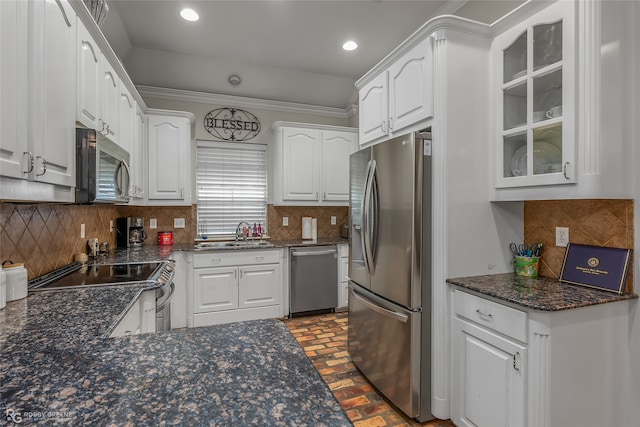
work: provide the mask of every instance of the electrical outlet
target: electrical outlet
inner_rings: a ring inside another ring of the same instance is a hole
[[[174,218],[174,228],[185,228],[186,224],[185,222],[185,218]]]
[[[85,224],[81,224],[80,229],[80,238],[84,238],[86,237],[85,230]]]
[[[109,232],[113,232],[114,230],[114,224],[113,220],[110,220],[109,225]]]
[[[283,217],[282,221],[282,225],[286,227],[287,225],[288,227],[288,222],[289,218],[285,216],[286,217]]]
[[[337,220],[336,216],[331,216],[331,225],[336,225],[337,221]]]
[[[156,229],[157,227],[157,219],[155,218],[151,218],[150,221],[150,229]]]
[[[556,227],[556,246],[561,247],[566,247],[569,242],[569,228],[567,227]]]

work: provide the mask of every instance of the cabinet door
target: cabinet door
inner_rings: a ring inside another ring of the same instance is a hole
[[[575,183],[575,124],[575,53],[576,49],[574,2],[558,2],[497,37],[494,42],[492,54],[496,72],[494,85],[497,125],[496,151],[497,167],[496,188]]]
[[[119,90],[119,102],[118,111],[119,115],[118,126],[118,132],[119,136],[117,144],[131,154],[134,137],[134,127],[136,115],[136,103],[133,98],[124,85],[120,85]]]
[[[454,350],[453,383],[454,398],[453,413],[453,421],[457,426],[480,427],[498,427],[525,426],[525,388],[526,348],[489,331],[460,319],[454,319],[454,337],[456,341]]]
[[[0,1],[0,49],[2,56],[0,63],[0,175],[18,178],[27,178],[30,166],[27,144],[27,44],[27,2],[16,0]]]
[[[77,85],[77,106],[76,119],[86,127],[100,131],[102,130],[102,126],[99,122],[101,115],[100,93],[102,88],[101,69],[101,62],[102,54],[96,43],[80,20],[78,20],[77,39],[77,56],[78,66],[77,70],[78,74]]]
[[[32,58],[31,100],[30,116],[37,119],[30,127],[30,142],[35,158],[33,180],[72,187],[75,183],[75,138],[76,54],[75,46],[76,34],[76,14],[66,0],[50,1],[33,3],[32,18],[30,32],[35,40],[30,46]]]
[[[292,128],[284,128],[283,133],[283,142],[282,146],[283,166],[282,174],[283,178],[282,187],[283,200],[296,201],[320,201],[319,186],[320,162],[320,144],[321,138],[320,131],[312,129]]]
[[[237,309],[238,307],[238,269],[235,267],[227,267],[225,268],[216,268],[194,269],[194,287],[193,300],[194,313],[201,313]]]
[[[388,126],[391,133],[399,132],[408,127],[433,116],[433,58],[431,38],[427,38],[405,54],[389,68],[389,121]]]
[[[185,196],[185,171],[186,155],[189,151],[189,141],[185,141],[184,130],[187,120],[174,117],[150,115],[148,119],[148,198],[154,200],[182,200]]]
[[[383,72],[370,82],[359,90],[359,144],[361,145],[385,136],[388,134],[388,120],[389,116],[388,103],[388,76],[387,72]]]
[[[279,264],[271,264],[267,265],[245,266],[239,268],[239,308],[245,308],[258,307],[276,305],[280,304],[280,268]]]
[[[349,157],[356,143],[356,134],[348,132],[328,131],[322,131],[322,201],[349,201]]]
[[[103,56],[101,60],[102,66],[102,81],[101,104],[101,117],[106,126],[101,132],[114,142],[119,143],[118,137],[119,127],[119,115],[118,110],[120,98],[119,85],[119,78],[115,71],[109,63],[107,59]]]
[[[146,142],[146,129],[147,119],[141,107],[136,102],[134,129],[134,136],[130,153],[131,163],[131,189],[130,193],[133,198],[138,199],[144,197],[144,172],[143,147]]]

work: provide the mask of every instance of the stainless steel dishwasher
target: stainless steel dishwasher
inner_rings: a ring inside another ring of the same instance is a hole
[[[309,312],[332,311],[337,305],[337,281],[338,255],[336,246],[290,248],[290,315],[293,316]]]

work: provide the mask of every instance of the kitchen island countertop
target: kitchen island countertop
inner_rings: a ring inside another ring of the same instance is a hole
[[[519,276],[514,273],[499,274],[446,279],[447,282],[458,287],[472,291],[525,308],[543,311],[557,311],[638,298],[638,294],[630,293],[620,295],[616,293],[603,291],[559,282],[558,279],[546,277],[531,278]]]
[[[142,426],[171,425],[350,425],[343,411],[284,324],[276,319],[166,331],[156,333],[107,338],[113,324],[147,284],[124,285],[32,293],[26,298],[8,303],[0,312],[0,408],[4,416],[32,425],[138,425]],[[153,251],[136,252],[136,260],[155,261]],[[270,337],[265,344],[265,333]]]

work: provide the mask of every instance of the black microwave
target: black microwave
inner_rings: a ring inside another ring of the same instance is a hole
[[[130,156],[128,152],[93,129],[76,128],[76,203],[128,203],[129,197],[130,172],[129,168]]]

